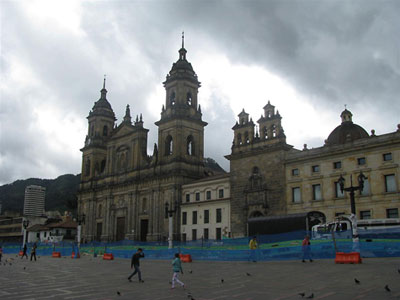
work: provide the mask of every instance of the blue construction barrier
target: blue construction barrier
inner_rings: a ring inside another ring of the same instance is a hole
[[[212,240],[203,240],[183,242],[174,242],[174,249],[168,249],[168,243],[164,241],[156,242],[140,242],[127,240],[116,242],[94,242],[81,245],[81,251],[95,255],[99,248],[104,252],[111,253],[116,257],[129,259],[138,247],[143,248],[147,259],[172,259],[175,253],[190,254],[193,260],[238,261],[256,260],[261,261],[286,260],[300,260],[302,256],[301,240],[308,233],[304,231],[297,231],[283,234],[256,236],[261,247],[256,250],[249,250],[248,245],[250,237],[234,239]],[[400,257],[400,230],[387,230],[360,231],[361,238],[360,245],[361,257],[367,258],[378,257]],[[335,244],[332,239],[318,240],[311,240],[311,252],[313,259],[333,259],[336,252],[353,252],[353,240],[342,238],[350,235],[345,232],[335,234]],[[72,252],[77,253],[77,244],[72,242],[62,242],[54,244],[38,243],[37,256],[51,256],[53,251],[60,252],[62,256],[71,256]],[[11,243],[2,243],[4,254],[17,254],[21,248],[21,244]],[[32,244],[28,244],[28,252],[29,254]]]

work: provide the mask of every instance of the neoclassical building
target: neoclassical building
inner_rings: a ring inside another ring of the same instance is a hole
[[[204,177],[209,173],[204,162],[204,127],[208,124],[203,121],[198,98],[199,80],[192,66],[186,58],[186,51],[182,42],[182,47],[179,51],[179,58],[173,65],[164,82],[166,92],[165,103],[162,108],[160,120],[155,123],[158,127],[158,143],[154,145],[153,154],[147,154],[147,138],[148,130],[144,126],[142,115],[132,122],[129,105],[127,105],[124,119],[117,125],[114,112],[106,96],[107,92],[104,81],[100,99],[96,101],[88,117],[88,132],[82,152],[82,174],[78,202],[78,214],[85,214],[85,222],[82,229],[82,236],[85,241],[97,240],[108,241],[130,239],[148,241],[165,239],[168,235],[168,221],[165,217],[165,203],[177,208],[173,225],[174,239],[180,238],[180,209],[182,185]]]
[[[233,141],[230,155],[225,156],[230,162],[230,173],[223,174],[223,170],[210,171],[204,158],[204,127],[208,124],[203,121],[198,98],[200,84],[191,64],[186,59],[187,52],[182,42],[178,60],[174,63],[163,84],[166,91],[165,103],[162,108],[160,120],[155,123],[158,127],[158,140],[151,155],[147,154],[147,133],[141,113],[133,122],[128,104],[123,121],[117,124],[114,112],[108,100],[104,82],[100,98],[94,105],[88,116],[88,132],[82,152],[82,174],[78,202],[78,213],[86,216],[81,235],[85,241],[97,240],[108,241],[131,239],[146,241],[163,240],[168,236],[168,221],[165,217],[165,206],[175,209],[173,228],[173,238],[187,240],[202,238],[241,237],[258,232],[249,229],[254,222],[261,222],[265,228],[278,221],[283,224],[294,218],[306,218],[306,227],[333,219],[337,215],[350,213],[349,195],[341,193],[338,183],[339,176],[345,177],[346,185],[357,184],[356,179],[362,171],[366,178],[364,190],[355,197],[358,218],[398,218],[400,206],[400,126],[393,132],[377,136],[373,130],[370,135],[361,127],[353,122],[352,113],[346,109],[341,113],[341,122],[328,136],[323,147],[299,150],[286,143],[286,137],[281,123],[282,117],[270,102],[265,105],[262,116],[255,123],[243,108],[233,129]],[[272,233],[275,228],[266,228]]]
[[[244,110],[238,115],[239,119],[233,128],[234,136],[231,154],[226,156],[230,161],[231,201],[231,218],[232,236],[237,237],[258,233],[254,229],[249,231],[248,225],[254,222],[264,225],[263,232],[272,232],[267,227],[278,222],[289,222],[294,219],[306,218],[304,229],[322,222],[333,220],[335,216],[351,213],[349,195],[341,193],[338,181],[341,175],[345,178],[345,186],[356,185],[361,171],[365,177],[364,190],[355,196],[357,215],[359,219],[374,218],[398,218],[400,206],[400,174],[399,170],[400,154],[400,124],[395,132],[380,135],[376,135],[374,130],[369,134],[352,120],[353,114],[345,108],[341,115],[341,123],[330,133],[323,146],[316,148],[299,150],[287,144],[279,113],[269,102],[264,108],[264,113],[257,122],[259,131],[255,131],[255,123]]]

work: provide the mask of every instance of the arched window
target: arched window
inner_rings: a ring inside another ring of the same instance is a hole
[[[277,135],[277,130],[275,125],[272,125],[272,137],[276,137]]]
[[[187,154],[190,155],[195,155],[194,140],[193,135],[192,137],[191,135],[187,137]]]
[[[171,136],[169,135],[168,135],[165,141],[165,154],[166,156],[171,155],[172,155],[173,151],[173,140]]]
[[[103,130],[103,136],[107,136],[108,134],[108,129],[107,125],[104,125]]]
[[[244,141],[245,139],[245,144],[249,144],[249,135],[247,131],[245,133]]]
[[[85,176],[90,176],[90,172],[91,164],[90,159],[87,159],[85,165]]]
[[[240,133],[238,133],[237,136],[238,144],[241,145],[242,145],[242,138]]]
[[[106,164],[106,160],[105,159],[101,161],[100,172],[101,173],[103,173],[105,170]]]
[[[253,170],[252,173],[254,174],[258,174],[259,172],[259,168],[255,166],[254,168],[253,166]]]
[[[262,137],[265,139],[269,138],[268,137],[268,132],[266,127],[263,127],[262,132]]]
[[[170,95],[170,100],[169,98],[170,102],[170,105],[173,106],[176,104],[175,93],[176,92],[172,92]]]
[[[192,94],[189,92],[188,91],[187,96],[186,101],[187,99],[187,103],[190,107],[192,104]]]

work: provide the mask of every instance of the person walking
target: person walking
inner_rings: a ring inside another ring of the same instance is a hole
[[[25,255],[28,260],[27,249],[27,245],[26,242],[23,248],[23,253],[21,257],[21,260]]]
[[[32,261],[33,256],[36,262],[36,250],[37,246],[36,243],[34,243],[31,249],[31,254],[30,261]]]
[[[307,235],[306,235],[302,243],[302,249],[303,255],[302,262],[304,263],[306,258],[309,259],[310,262],[314,262],[313,261],[311,257],[311,248],[310,237]]]
[[[185,285],[185,284],[177,278],[180,271],[183,275],[183,271],[180,258],[179,255],[179,253],[176,253],[175,256],[174,260],[172,262],[173,270],[172,285],[171,289],[174,289],[175,287],[175,282],[178,282],[184,289]]]
[[[1,244],[0,247],[0,264],[1,262],[2,256],[3,254],[3,250]]]
[[[134,272],[128,277],[128,279],[131,283],[132,280],[131,279],[137,272],[138,276],[139,282],[142,283],[144,282],[141,277],[140,262],[139,263],[140,258],[143,258],[144,256],[143,250],[140,248],[138,248],[137,252],[133,254],[131,261],[131,269],[134,268]]]
[[[256,253],[258,246],[257,240],[255,235],[250,241],[249,243],[249,247],[251,252],[250,253],[251,259],[252,257],[253,262],[256,262]]]

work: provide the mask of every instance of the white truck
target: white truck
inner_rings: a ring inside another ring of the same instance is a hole
[[[369,237],[387,233],[391,234],[391,235],[400,237],[400,218],[391,218],[387,219],[367,219],[357,220],[357,225],[358,233],[360,237]],[[313,239],[331,239],[333,233],[337,239],[343,239],[352,238],[352,225],[349,216],[338,216],[334,221],[323,224],[313,226],[311,234]]]

